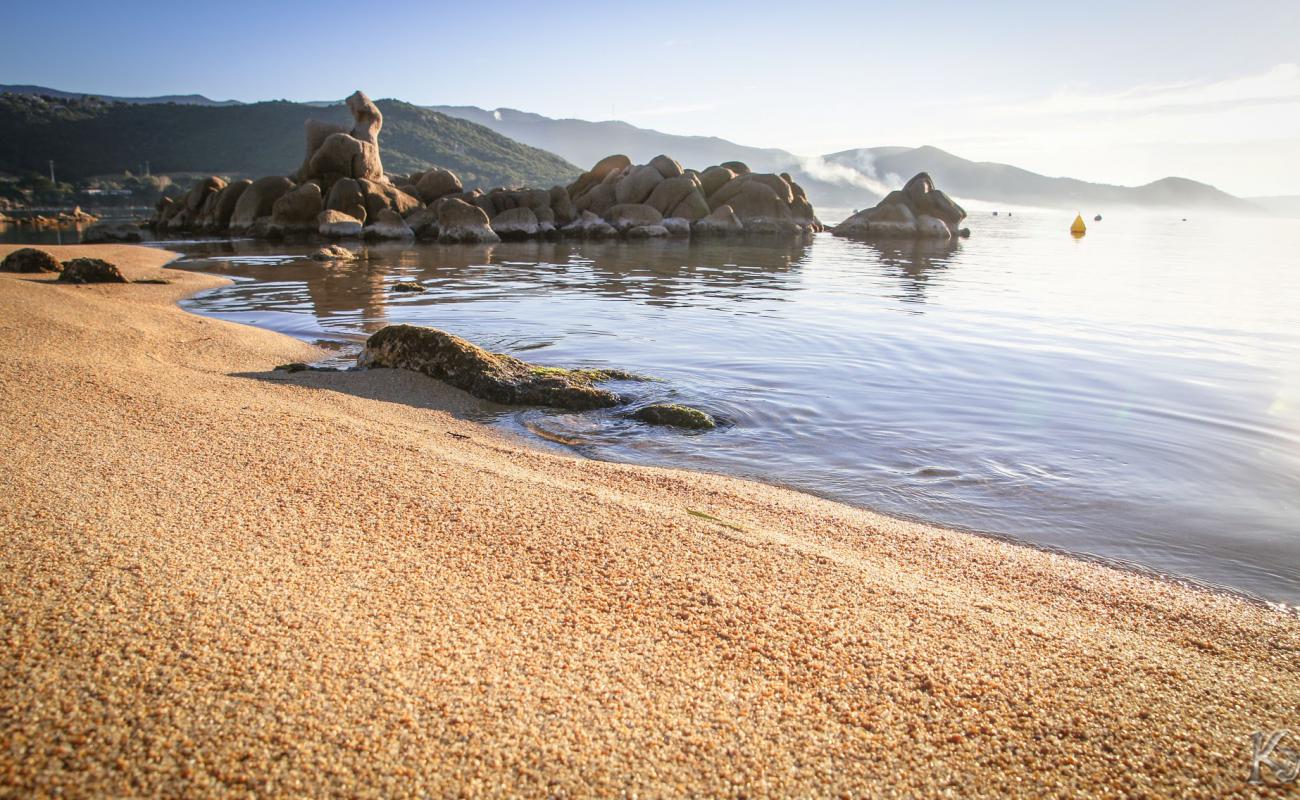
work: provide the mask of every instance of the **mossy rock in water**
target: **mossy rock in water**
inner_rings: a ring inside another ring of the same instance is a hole
[[[434,328],[400,324],[386,327],[371,336],[358,360],[358,366],[398,368],[417,371],[461,389],[476,397],[504,404],[539,405],[574,410],[583,410],[621,405],[622,401],[617,394],[593,385],[605,380],[636,379],[629,373],[611,370],[574,370],[530,364],[508,355],[492,353],[461,338]]]
[[[632,414],[634,419],[650,424],[696,430],[714,429],[717,423],[712,416],[700,410],[677,404],[653,404],[641,408]]]
[[[101,259],[87,258],[75,258],[64,263],[62,273],[58,280],[64,282],[80,284],[91,283],[124,283],[128,282],[116,265]]]
[[[12,251],[0,264],[0,270],[21,273],[61,272],[63,268],[62,264],[49,252],[36,248],[27,247]]]

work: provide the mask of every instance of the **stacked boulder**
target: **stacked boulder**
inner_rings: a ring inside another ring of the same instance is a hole
[[[754,173],[741,162],[729,162],[699,171],[687,168],[664,154],[643,165],[635,165],[624,155],[607,156],[566,188],[579,217],[562,231],[567,234],[590,236],[622,235],[632,239],[674,235],[789,234],[811,233],[823,230],[803,189],[786,174]]]
[[[856,213],[832,229],[833,235],[859,239],[882,238],[932,238],[943,239],[969,235],[969,229],[959,228],[966,215],[964,209],[936,187],[927,173],[922,172],[913,177],[902,189],[893,191],[872,208]]]
[[[665,154],[636,166],[624,155],[607,156],[567,187],[465,189],[457,175],[440,167],[403,176],[383,173],[378,139],[384,121],[380,110],[359,90],[346,100],[355,124],[350,127],[312,119],[305,124],[306,153],[295,175],[229,182],[216,176],[202,180],[181,197],[161,199],[148,225],[162,233],[226,233],[259,237],[306,236],[436,240],[445,243],[490,243],[508,239],[571,237],[635,239],[742,234],[804,234],[823,230],[804,191],[786,174],[757,174],[740,162],[729,162],[700,171],[685,168]]]

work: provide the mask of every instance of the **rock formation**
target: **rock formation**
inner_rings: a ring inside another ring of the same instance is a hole
[[[116,265],[100,259],[90,258],[74,258],[63,264],[63,268],[58,281],[77,284],[94,283],[124,283],[128,282]]]
[[[216,176],[202,180],[181,197],[161,199],[148,225],[163,233],[199,232],[262,236],[414,238],[451,243],[489,243],[507,239],[567,237],[633,239],[701,235],[802,235],[823,230],[802,188],[786,174],[754,173],[741,162],[728,162],[699,171],[686,168],[665,154],[638,166],[622,155],[607,156],[569,185],[538,188],[465,189],[458,175],[438,167],[404,176],[383,173],[379,141],[383,118],[377,106],[360,90],[346,100],[353,126],[315,120],[305,123],[305,158],[293,175],[228,182]]]
[[[7,255],[0,264],[0,270],[11,272],[26,273],[61,272],[64,266],[49,252],[36,248],[26,247],[14,251]]]
[[[616,406],[623,402],[618,395],[594,385],[602,381],[634,378],[626,373],[597,370],[570,370],[531,364],[507,355],[489,352],[461,338],[434,328],[401,324],[388,326],[370,336],[358,360],[358,366],[399,368],[417,371],[461,389],[479,398],[505,404],[541,405],[576,410],[584,410]]]
[[[968,235],[969,231],[959,227],[966,214],[963,208],[935,187],[928,173],[921,172],[907,182],[903,189],[893,191],[874,207],[857,213],[832,229],[834,235],[853,238],[948,238]]]

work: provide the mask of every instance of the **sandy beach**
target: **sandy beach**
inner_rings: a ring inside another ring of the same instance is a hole
[[[311,346],[283,335],[184,313],[175,302],[222,279],[163,268],[173,253],[134,246],[44,247],[62,259],[88,254],[116,262],[130,279],[166,277],[170,284],[58,285],[52,275],[0,274],[0,635],[0,796],[1078,796],[1291,796],[1297,784],[1248,785],[1254,730],[1300,729],[1300,619],[1252,603],[991,539],[905,522],[775,487],[718,476],[588,461],[534,448],[454,415],[477,402],[418,374],[390,371],[284,374],[272,366],[321,357]]]

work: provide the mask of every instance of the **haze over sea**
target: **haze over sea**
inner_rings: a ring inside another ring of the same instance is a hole
[[[655,376],[660,382],[618,386],[641,400],[673,400],[703,407],[727,422],[721,430],[693,435],[631,423],[617,411],[580,413],[484,407],[496,423],[597,458],[717,471],[762,479],[892,513],[1132,564],[1296,606],[1300,598],[1300,266],[1294,253],[1300,220],[1183,218],[1179,212],[1116,212],[1093,224],[1082,240],[1067,235],[1070,214],[1022,210],[1013,215],[972,212],[973,237],[955,244],[857,242],[820,235],[804,243],[519,243],[491,246],[371,245],[369,262],[323,265],[303,258],[309,247],[249,241],[171,244],[190,254],[182,266],[241,279],[188,302],[191,310],[342,345],[338,362],[346,363],[367,334],[396,321],[441,327],[487,347],[547,364],[613,366]],[[394,294],[388,287],[403,279],[422,282],[424,294]]]

